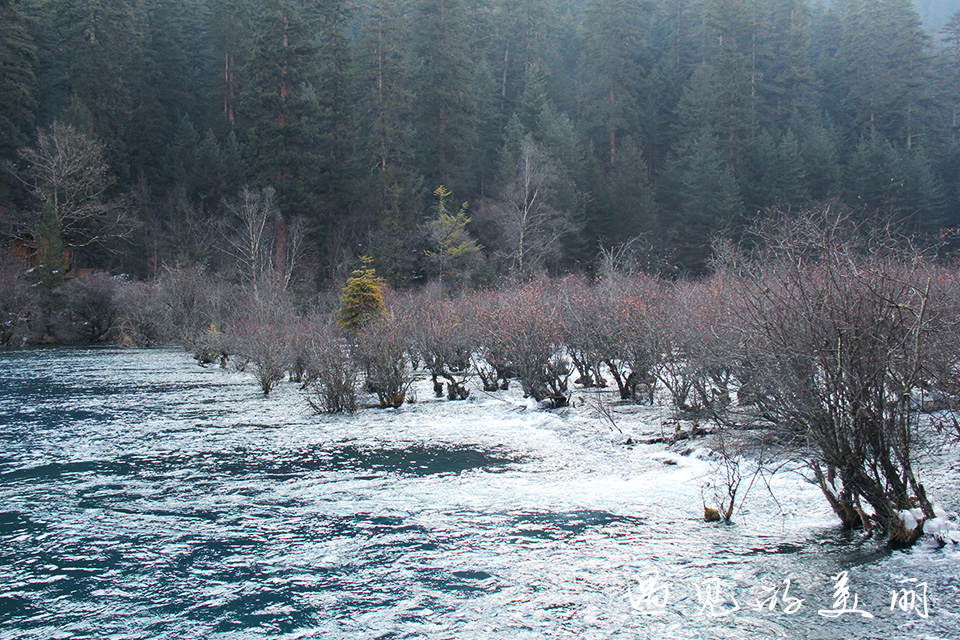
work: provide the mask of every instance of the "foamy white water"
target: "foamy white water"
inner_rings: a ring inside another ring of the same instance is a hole
[[[889,553],[879,542],[839,532],[818,490],[793,472],[773,477],[772,492],[755,485],[731,526],[702,522],[702,486],[716,471],[709,460],[653,445],[623,446],[624,439],[659,433],[659,408],[624,408],[616,432],[586,407],[557,412],[535,412],[516,396],[478,394],[466,402],[436,401],[418,386],[419,401],[394,411],[368,409],[351,416],[317,416],[293,383],[264,398],[247,374],[198,367],[187,354],[175,350],[57,349],[1,353],[0,362],[0,638],[707,638],[960,638],[960,554],[927,541],[909,552]],[[928,463],[937,486],[927,488],[949,513],[958,508],[956,451],[945,447]],[[838,614],[837,575],[844,570],[859,610]]]

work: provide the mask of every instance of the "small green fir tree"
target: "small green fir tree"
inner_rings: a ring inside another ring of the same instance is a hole
[[[431,222],[431,231],[438,251],[425,251],[426,255],[435,261],[438,266],[438,275],[442,280],[445,275],[454,276],[451,270],[454,264],[464,262],[467,257],[479,251],[482,247],[473,240],[466,228],[472,219],[467,215],[468,204],[464,202],[456,213],[451,212],[447,205],[447,199],[452,193],[441,184],[433,193],[438,198],[437,213],[437,218]]]
[[[341,306],[338,323],[345,328],[355,332],[372,319],[384,316],[385,312],[385,304],[382,291],[385,284],[382,278],[376,275],[375,269],[371,265],[372,259],[368,256],[361,256],[362,267],[352,272],[352,277],[348,278],[341,294]]]

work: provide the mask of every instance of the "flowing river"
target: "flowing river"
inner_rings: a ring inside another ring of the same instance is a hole
[[[178,350],[40,349],[0,353],[0,639],[45,638],[325,638],[523,639],[528,638],[862,638],[903,639],[960,638],[960,550],[926,540],[908,552],[890,552],[879,541],[839,532],[818,490],[792,470],[755,480],[731,525],[702,522],[704,486],[718,470],[703,452],[623,443],[659,431],[662,409],[624,407],[614,429],[586,406],[559,412],[535,411],[514,395],[478,394],[464,402],[437,401],[418,387],[419,401],[397,410],[364,409],[350,417],[313,414],[297,385],[286,383],[264,398],[248,374],[200,367]],[[948,445],[927,460],[929,493],[949,512],[960,508],[957,447]]]

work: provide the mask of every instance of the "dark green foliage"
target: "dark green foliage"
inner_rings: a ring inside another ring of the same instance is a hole
[[[733,172],[716,136],[704,128],[682,140],[674,156],[666,167],[669,189],[661,195],[666,219],[670,221],[670,241],[675,250],[678,263],[695,272],[703,271],[710,253],[703,239],[713,237],[721,232],[730,236],[742,212],[742,204]]]
[[[777,150],[777,155],[773,183],[774,201],[780,208],[793,209],[803,206],[810,201],[810,196],[807,186],[807,175],[799,142],[791,129],[786,134],[781,140]]]
[[[473,64],[466,45],[470,40],[465,3],[461,0],[418,0],[415,11],[414,64],[418,71],[414,84],[416,88],[415,121],[417,136],[418,154],[423,174],[431,184],[447,184],[461,192],[465,189],[473,190],[475,183],[471,178],[469,166],[473,159],[473,149],[476,142],[476,99],[470,88]]]
[[[214,210],[226,193],[226,168],[221,148],[212,130],[208,130],[205,136],[196,149],[194,160],[194,173],[192,183],[192,190],[202,209],[206,211]]]
[[[612,241],[622,242],[639,235],[649,238],[657,236],[660,231],[660,223],[647,164],[642,151],[632,138],[627,138],[622,141],[615,161],[611,164],[607,178],[607,195],[609,199],[610,217],[613,227],[607,238]]]
[[[419,224],[421,215],[420,181],[409,187],[402,184],[400,180],[395,180],[386,187],[386,207],[378,218],[378,226],[371,236],[370,254],[380,273],[389,284],[396,286],[409,285],[424,274],[422,262],[425,257],[425,235]],[[389,168],[384,178],[388,179],[395,172]],[[399,171],[401,176],[409,178],[408,174]]]
[[[203,94],[198,90],[197,70],[184,43],[195,43],[198,37],[201,7],[175,0],[153,0],[142,4],[143,14],[139,17],[138,34],[141,44],[131,62],[132,70],[130,74],[135,80],[129,88],[132,106],[125,129],[124,145],[129,151],[131,176],[135,177],[143,173],[152,177],[162,175],[164,171],[162,163],[165,144],[178,128],[182,115],[195,116],[195,106]]]
[[[271,186],[276,189],[280,208],[289,216],[317,216],[320,200],[321,141],[320,106],[316,91],[317,55],[314,24],[297,3],[286,0],[271,0],[260,5],[260,12],[254,26],[253,44],[244,69],[245,87],[239,103],[238,126],[242,133],[242,151],[252,183],[260,187]]]
[[[42,212],[39,224],[35,233],[37,254],[36,256],[41,285],[45,288],[51,290],[62,284],[64,277],[69,266],[69,262],[62,236],[62,229],[59,218],[57,217],[53,199],[49,199],[46,203]]]
[[[836,140],[825,128],[818,126],[807,130],[807,134],[802,143],[802,151],[804,158],[810,196],[816,201],[821,201],[837,196],[840,188],[840,160]]]
[[[631,129],[638,115],[637,92],[637,78],[642,77],[650,63],[646,43],[643,37],[645,22],[648,16],[647,5],[629,0],[588,0],[584,7],[583,27],[585,31],[582,65],[582,78],[588,96],[583,108],[587,121],[593,123],[595,145],[606,151],[605,156],[611,163],[616,159],[618,138]]]
[[[124,80],[136,76],[137,60],[143,43],[137,5],[133,0],[54,0],[43,5],[46,31],[46,38],[38,42],[45,74],[50,73],[50,81],[57,83],[53,91],[55,103],[63,105],[74,95],[89,111],[93,121],[93,135],[104,143],[106,161],[125,179],[129,177],[129,151],[125,144],[128,122],[134,103],[130,84]]]
[[[303,9],[308,29],[316,46],[317,77],[304,78],[304,95],[315,94],[316,103],[317,148],[317,184],[307,183],[312,176],[303,175],[305,189],[317,189],[320,194],[319,211],[313,212],[319,229],[328,239],[342,233],[351,242],[362,236],[350,223],[355,209],[355,194],[357,179],[357,162],[354,154],[356,137],[353,108],[357,89],[355,78],[356,68],[350,37],[350,29],[356,9],[350,0],[324,0],[309,4]],[[332,243],[324,243],[331,272],[342,248]],[[310,142],[302,141],[302,151],[308,151]],[[298,215],[309,216],[308,211],[302,210]],[[302,130],[295,135],[302,136],[306,133]]]
[[[838,4],[839,24],[839,45],[833,57],[842,72],[838,77],[838,111],[831,115],[854,136],[880,134],[900,144],[910,145],[923,115],[925,78],[929,67],[924,51],[929,38],[922,30],[919,19],[909,0],[848,0]]]
[[[34,94],[36,79],[33,69],[36,59],[35,47],[27,28],[26,21],[20,12],[19,3],[12,0],[0,0],[0,77],[0,162],[10,161],[15,158],[17,149],[26,143],[35,118],[36,102]],[[6,191],[11,185],[8,175],[0,178],[0,203],[5,199]]]
[[[375,256],[379,272],[393,284],[410,284],[432,276],[425,255],[426,185],[444,184],[472,204],[487,264],[509,268],[487,205],[517,178],[521,141],[528,135],[555,166],[550,206],[571,216],[574,232],[565,234],[551,270],[584,270],[596,262],[596,252],[642,232],[653,245],[673,248],[678,267],[700,271],[714,231],[736,231],[770,206],[794,209],[839,196],[859,211],[890,213],[914,231],[937,234],[960,219],[960,13],[945,21],[938,39],[930,38],[910,0],[836,0],[825,7],[810,0],[493,0],[484,3],[464,0],[186,0],[0,0],[0,160],[15,161],[34,138],[31,129],[58,120],[103,145],[103,158],[117,179],[103,196],[124,203],[136,224],[130,256],[87,256],[101,265],[143,270],[184,258],[216,265],[215,229],[226,197],[250,188],[274,187],[283,217],[307,220],[311,266],[317,283],[341,280],[358,253]],[[5,171],[0,206],[15,213],[41,209]],[[20,215],[4,216],[5,229],[27,230]]]
[[[411,167],[413,160],[411,147],[413,143],[412,110],[414,94],[410,85],[411,77],[410,62],[404,50],[404,42],[411,31],[402,11],[409,7],[407,2],[379,0],[372,7],[364,23],[365,29],[358,47],[360,87],[359,108],[368,115],[360,124],[359,146],[361,162],[366,166],[376,167],[369,180],[368,197],[374,218],[378,218],[394,206],[394,198],[390,193],[396,183],[401,190],[416,180]]]
[[[770,5],[768,44],[764,51],[765,59],[762,90],[763,104],[758,108],[761,122],[780,130],[790,127],[796,128],[815,119],[817,110],[816,106],[815,79],[809,56],[810,36],[810,8],[805,0],[781,0]]]
[[[372,260],[365,256],[361,258],[362,264],[347,281],[341,293],[341,303],[339,324],[346,329],[356,332],[372,321],[385,315],[385,305],[383,297],[384,281],[377,276],[374,268],[370,266]]]
[[[929,232],[937,230],[943,222],[943,191],[932,170],[928,157],[921,147],[898,150],[887,141],[872,135],[861,140],[848,165],[849,171],[846,181],[848,191],[845,199],[852,205],[862,204],[869,210],[881,212],[914,232]]]
[[[164,160],[165,172],[170,180],[169,187],[174,192],[180,191],[189,192],[194,178],[194,168],[199,140],[199,135],[191,119],[187,116],[183,116],[165,149],[165,156]]]

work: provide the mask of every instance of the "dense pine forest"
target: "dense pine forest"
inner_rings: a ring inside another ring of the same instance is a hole
[[[171,266],[233,267],[244,212],[267,206],[276,260],[297,258],[298,278],[315,286],[342,281],[366,254],[389,284],[400,287],[437,278],[483,284],[508,274],[592,272],[602,251],[629,241],[659,273],[698,274],[708,269],[711,241],[718,235],[739,239],[771,210],[788,211],[835,199],[862,216],[890,219],[908,232],[943,236],[960,223],[960,11],[932,34],[910,0],[836,0],[827,6],[805,0],[483,0],[0,0],[0,132],[2,232],[15,251],[58,257],[68,248],[70,266],[150,278]]]

